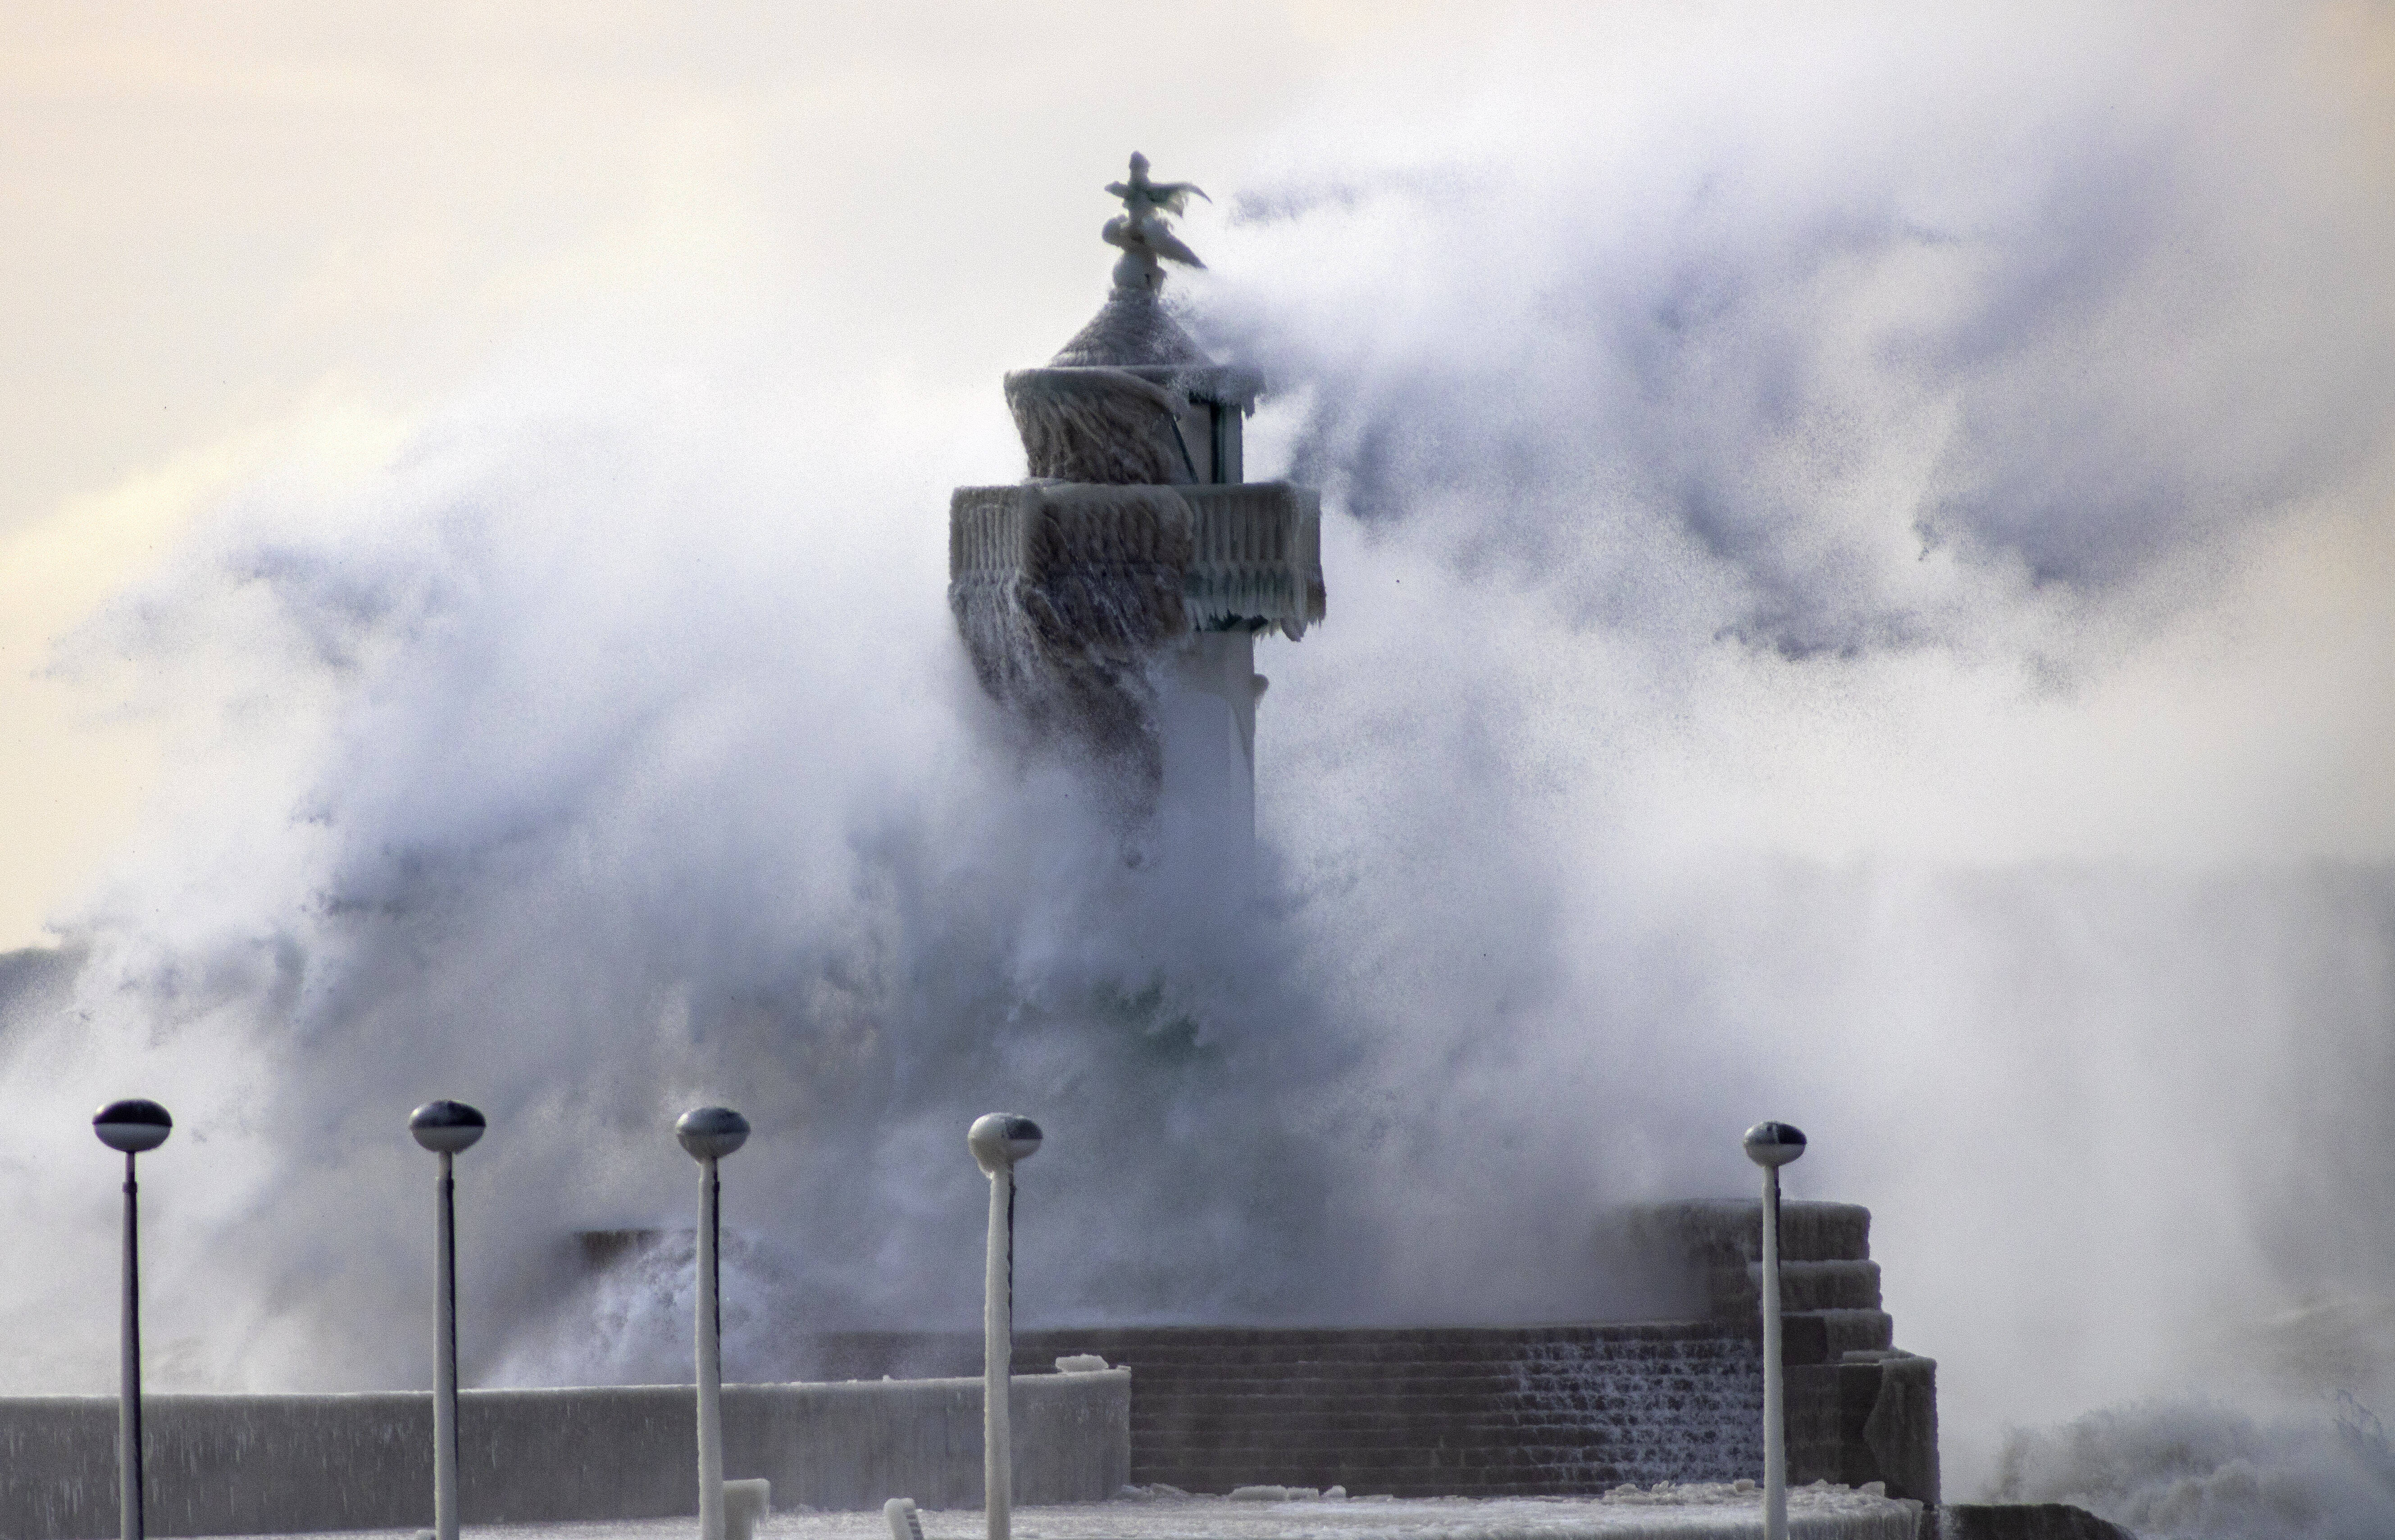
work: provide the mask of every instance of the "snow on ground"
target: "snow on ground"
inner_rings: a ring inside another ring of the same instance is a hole
[[[1013,1516],[1013,1540],[1686,1540],[1761,1534],[1760,1492],[1715,1484],[1694,1484],[1642,1490],[1624,1488],[1600,1497],[1246,1500],[1166,1494],[1090,1504],[1017,1508]],[[1914,1540],[1921,1506],[1847,1488],[1820,1484],[1791,1491],[1791,1535],[1805,1540]],[[496,1540],[688,1540],[696,1531],[695,1518],[468,1527],[465,1534]],[[761,1540],[887,1540],[889,1530],[879,1512],[774,1513],[756,1531]],[[974,1508],[921,1512],[926,1540],[979,1540],[986,1533],[983,1512]],[[370,1540],[368,1531],[336,1535],[282,1536],[274,1540]],[[370,1532],[404,1540],[415,1531]]]

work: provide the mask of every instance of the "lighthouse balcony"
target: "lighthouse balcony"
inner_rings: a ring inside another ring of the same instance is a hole
[[[1320,557],[1318,493],[1285,482],[1164,485],[1107,485],[1037,480],[1014,485],[958,488],[952,497],[950,522],[951,601],[961,616],[991,601],[1019,603],[1032,595],[1087,594],[1095,586],[1142,594],[1153,633],[1277,629],[1294,639],[1325,616],[1326,592]]]

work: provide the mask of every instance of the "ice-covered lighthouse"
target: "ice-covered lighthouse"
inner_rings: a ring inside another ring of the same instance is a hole
[[[1256,710],[1266,682],[1254,669],[1256,638],[1274,631],[1294,640],[1326,613],[1317,493],[1282,481],[1245,481],[1241,434],[1264,383],[1254,372],[1216,362],[1202,351],[1160,303],[1165,261],[1203,266],[1170,226],[1196,187],[1150,180],[1145,156],[1132,155],[1128,180],[1107,186],[1125,206],[1102,230],[1119,251],[1110,292],[1095,316],[1045,365],[1009,374],[1004,391],[1025,449],[1029,478],[1019,484],[957,488],[950,510],[950,601],[984,685],[1044,741],[1085,754],[1100,767],[1124,815],[1211,843],[1224,833],[1242,853],[1252,835]]]

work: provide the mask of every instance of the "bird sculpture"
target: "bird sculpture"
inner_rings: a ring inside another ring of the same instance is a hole
[[[1106,222],[1102,232],[1104,240],[1152,263],[1158,257],[1202,270],[1204,262],[1172,232],[1163,215],[1183,213],[1190,194],[1211,201],[1202,190],[1188,182],[1158,183],[1149,180],[1147,157],[1135,151],[1131,157],[1129,181],[1108,183],[1105,191],[1123,201],[1126,212]]]

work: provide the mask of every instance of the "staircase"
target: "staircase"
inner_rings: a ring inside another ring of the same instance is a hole
[[[1883,1307],[1880,1266],[1870,1258],[1868,1209],[1849,1204],[1788,1200],[1780,1207],[1780,1262],[1789,1462],[1793,1481],[1822,1479],[1856,1485],[1883,1481],[1891,1494],[1935,1503],[1939,1494],[1933,1361],[1894,1349],[1891,1319]],[[1724,1323],[1757,1322],[1761,1304],[1760,1204],[1752,1200],[1658,1204],[1627,1213],[1621,1241],[1637,1256],[1682,1258],[1696,1298],[1709,1320]]]
[[[1781,1211],[1780,1286],[1783,1311],[1791,1331],[1819,1333],[1822,1350],[1832,1362],[1849,1352],[1885,1353],[1892,1348],[1892,1321],[1883,1307],[1880,1267],[1869,1256],[1870,1212],[1859,1205],[1813,1201],[1787,1201]],[[1756,1202],[1719,1201],[1652,1204],[1628,1215],[1629,1233],[1647,1254],[1683,1257],[1698,1281],[1707,1319],[1753,1323],[1759,1320],[1761,1282],[1759,1205]]]
[[[1094,1352],[1132,1369],[1131,1480],[1217,1494],[1243,1485],[1344,1486],[1354,1495],[1534,1495],[1595,1492],[1623,1481],[1729,1480],[1760,1470],[1760,1359],[1752,1334],[1719,1323],[1502,1327],[1366,1329],[1188,1327],[1093,1328],[1022,1335],[1017,1345],[1017,1372],[1044,1368],[1064,1352]]]
[[[1017,1374],[1051,1373],[1058,1357],[1093,1352],[1131,1370],[1131,1481],[1219,1494],[1242,1485],[1345,1486],[1352,1495],[1527,1495],[1584,1494],[1624,1482],[1715,1481],[1761,1476],[1760,1204],[1751,1201],[1657,1204],[1622,1215],[1617,1258],[1659,1269],[1680,1320],[1633,1323],[1417,1328],[1105,1326],[1018,1331],[1012,1365]],[[1938,1494],[1934,1362],[1896,1349],[1869,1244],[1870,1214],[1857,1205],[1789,1200],[1781,1207],[1790,1478],[1886,1484],[1890,1494],[1935,1502]],[[818,1333],[792,1339],[778,1375],[822,1379],[979,1375],[982,1341],[971,1332]]]

